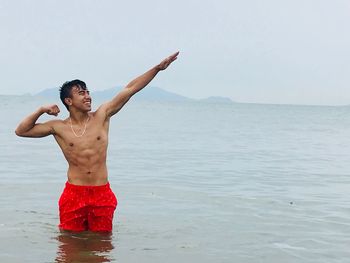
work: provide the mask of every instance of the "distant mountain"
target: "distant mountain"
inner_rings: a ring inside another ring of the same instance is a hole
[[[48,88],[50,89],[46,89],[36,94],[33,95],[35,96],[47,97],[52,98],[59,98],[59,89],[57,88]]]
[[[151,86],[149,86],[136,95],[133,99],[137,100],[158,101],[189,101],[193,99],[191,99],[165,90],[157,87]],[[124,87],[116,87],[118,88],[113,88],[101,91],[97,91],[92,93],[92,96],[95,98],[107,99],[111,98],[117,94]]]
[[[215,97],[215,96],[204,99],[199,100],[195,100],[172,92],[170,92],[160,88],[152,86],[148,86],[148,87],[144,89],[133,98],[134,100],[147,101],[171,101],[175,102],[194,101],[214,103],[233,103],[232,99],[225,97]],[[104,90],[100,91],[91,92],[91,96],[95,99],[107,100],[115,96],[123,87],[117,85],[117,87]],[[41,91],[33,96],[39,96],[48,98],[52,98],[59,99],[59,92],[58,88],[51,88]]]
[[[189,101],[194,100],[165,90],[157,87],[150,86],[143,90],[134,97],[135,100],[168,101]],[[107,89],[106,90],[91,92],[91,96],[95,99],[109,99],[115,96],[123,87],[119,86],[119,87]],[[50,88],[42,91],[34,95],[37,96],[53,98],[59,98],[59,92],[58,88]]]

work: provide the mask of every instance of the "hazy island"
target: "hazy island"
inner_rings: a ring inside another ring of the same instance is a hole
[[[203,99],[194,99],[190,98],[171,92],[165,90],[158,87],[150,86],[144,89],[133,98],[134,100],[147,101],[161,101],[184,102],[194,102],[219,103],[235,103],[231,99],[227,97],[223,97],[213,96]],[[107,100],[111,98],[117,94],[123,87],[119,86],[117,87],[108,89],[100,91],[95,91],[91,92],[91,96],[95,99],[102,100]],[[33,96],[37,96],[49,98],[59,98],[59,93],[58,88],[50,88],[42,91],[33,95]]]

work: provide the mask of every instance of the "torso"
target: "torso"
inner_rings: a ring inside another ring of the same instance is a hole
[[[106,158],[108,141],[109,119],[103,119],[97,116],[95,112],[89,113],[90,118],[86,125],[85,133],[80,138],[75,135],[80,136],[83,132],[84,126],[80,131],[77,126],[72,125],[76,135],[73,133],[70,123],[69,118],[61,121],[57,121],[54,127],[54,136],[62,151],[69,165],[67,174],[69,183],[77,185],[105,185],[108,181],[108,174],[106,164]]]

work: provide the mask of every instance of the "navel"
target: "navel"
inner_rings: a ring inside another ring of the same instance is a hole
[[[87,174],[91,174],[91,171],[88,171]]]
[[[99,136],[98,135],[97,140],[100,140],[102,138]]]
[[[69,143],[69,146],[73,147],[75,145],[73,143]]]

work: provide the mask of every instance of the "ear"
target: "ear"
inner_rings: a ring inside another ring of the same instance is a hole
[[[72,105],[72,99],[70,98],[65,98],[64,100],[67,105],[70,106]]]

